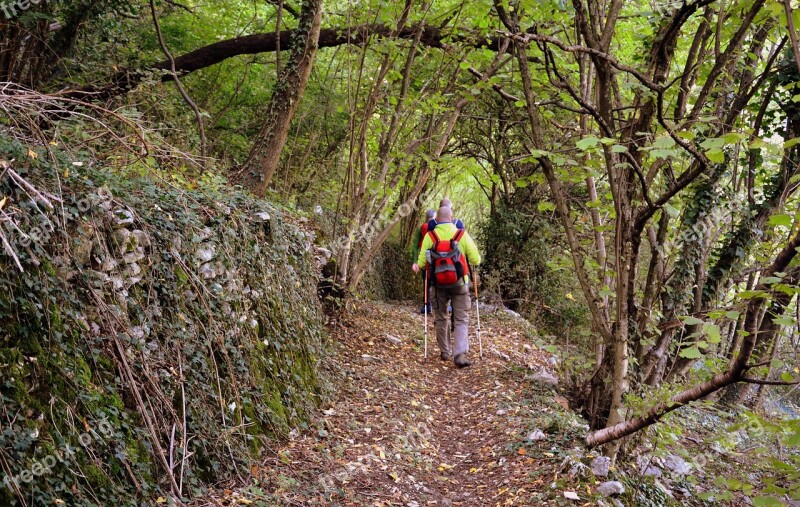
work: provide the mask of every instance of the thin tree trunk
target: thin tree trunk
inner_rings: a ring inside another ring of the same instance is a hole
[[[275,89],[268,105],[265,121],[246,160],[241,167],[238,179],[240,183],[252,190],[255,195],[263,197],[280,163],[280,158],[288,136],[290,125],[306,87],[311,72],[319,38],[322,13],[322,0],[304,0],[298,29],[292,33],[292,38],[289,42],[290,52],[280,79],[276,82]]]
[[[747,333],[737,356],[730,368],[724,372],[715,375],[709,380],[680,393],[667,402],[660,403],[648,409],[643,415],[589,434],[586,439],[587,446],[593,447],[609,443],[634,433],[657,422],[665,415],[674,410],[737,382],[746,381],[744,375],[748,368],[748,364],[759,338],[758,317],[765,302],[765,298],[750,298],[747,306],[744,329]],[[776,257],[771,266],[765,270],[764,277],[772,276],[776,273],[783,271],[798,253],[797,249],[800,245],[800,234],[796,234]],[[768,287],[760,283],[755,290],[769,291]]]

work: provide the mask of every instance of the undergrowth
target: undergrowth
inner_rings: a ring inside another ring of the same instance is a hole
[[[162,495],[192,497],[203,493],[205,486],[248,476],[248,463],[266,441],[302,424],[323,393],[317,365],[323,344],[323,331],[315,293],[316,278],[307,250],[307,237],[270,204],[226,189],[224,194],[211,189],[184,190],[145,175],[148,168],[140,164],[121,173],[105,167],[90,168],[93,159],[76,159],[56,149],[35,148],[0,137],[0,159],[15,160],[12,167],[38,189],[52,192],[53,210],[35,194],[6,178],[0,179],[0,199],[7,198],[4,211],[14,219],[0,224],[25,270],[21,272],[7,253],[0,254],[0,476],[0,505],[136,505]]]

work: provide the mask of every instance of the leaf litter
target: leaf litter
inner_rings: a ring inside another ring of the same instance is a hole
[[[548,490],[559,470],[544,434],[537,440],[526,439],[533,428],[530,423],[541,413],[564,409],[566,399],[547,390],[546,395],[532,398],[548,403],[531,403],[531,371],[550,371],[555,363],[551,354],[535,347],[532,326],[520,319],[514,319],[501,311],[482,315],[483,359],[479,359],[474,323],[470,326],[470,356],[474,364],[465,370],[439,359],[430,318],[428,360],[423,361],[423,317],[410,306],[359,301],[343,320],[329,329],[331,341],[325,367],[332,375],[336,389],[305,430],[292,432],[287,440],[265,450],[263,462],[251,466],[252,484],[246,487],[229,487],[206,499],[207,505],[237,505],[253,501],[253,505],[428,506],[495,506],[539,504],[537,491]]]

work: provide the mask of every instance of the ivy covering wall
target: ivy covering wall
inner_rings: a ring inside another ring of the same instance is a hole
[[[0,254],[0,505],[136,505],[163,492],[179,491],[184,498],[201,494],[206,485],[249,474],[248,463],[265,441],[299,425],[322,393],[317,367],[324,340],[309,236],[269,203],[236,193],[178,189],[151,178],[87,167],[61,153],[29,152],[27,147],[3,138],[0,158],[13,161],[12,168],[43,193],[38,196],[8,177],[0,179],[0,194],[6,214],[15,220],[1,223],[25,271],[6,253]]]

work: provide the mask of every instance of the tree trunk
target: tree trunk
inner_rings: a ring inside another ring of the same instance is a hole
[[[255,195],[263,197],[279,165],[282,151],[287,139],[291,122],[307,84],[317,48],[322,14],[322,0],[304,0],[298,29],[292,33],[292,38],[289,42],[290,54],[281,76],[276,85],[268,106],[265,122],[254,143],[246,160],[241,167],[238,179],[244,186],[250,188]]]
[[[756,364],[770,360],[780,335],[781,326],[775,320],[783,315],[794,296],[783,292],[777,292],[769,308],[766,312],[759,327],[758,335],[758,341],[754,349],[753,355]],[[728,388],[720,401],[725,404],[741,404],[749,401],[753,390],[750,384],[735,384]],[[781,282],[792,285],[797,283],[798,268],[794,268]],[[766,372],[768,377],[769,367]]]
[[[702,398],[718,390],[735,383],[747,380],[744,376],[759,338],[758,317],[765,302],[764,298],[755,297],[750,299],[747,306],[744,329],[746,333],[735,360],[727,371],[715,375],[709,380],[680,393],[669,400],[649,408],[643,415],[589,434],[586,439],[587,445],[591,447],[605,444],[632,434],[659,421],[666,414],[680,407]],[[796,234],[776,257],[771,266],[765,270],[764,277],[772,276],[784,270],[797,254],[800,246],[800,234]],[[768,287],[762,283],[757,286],[756,290],[769,291]]]

